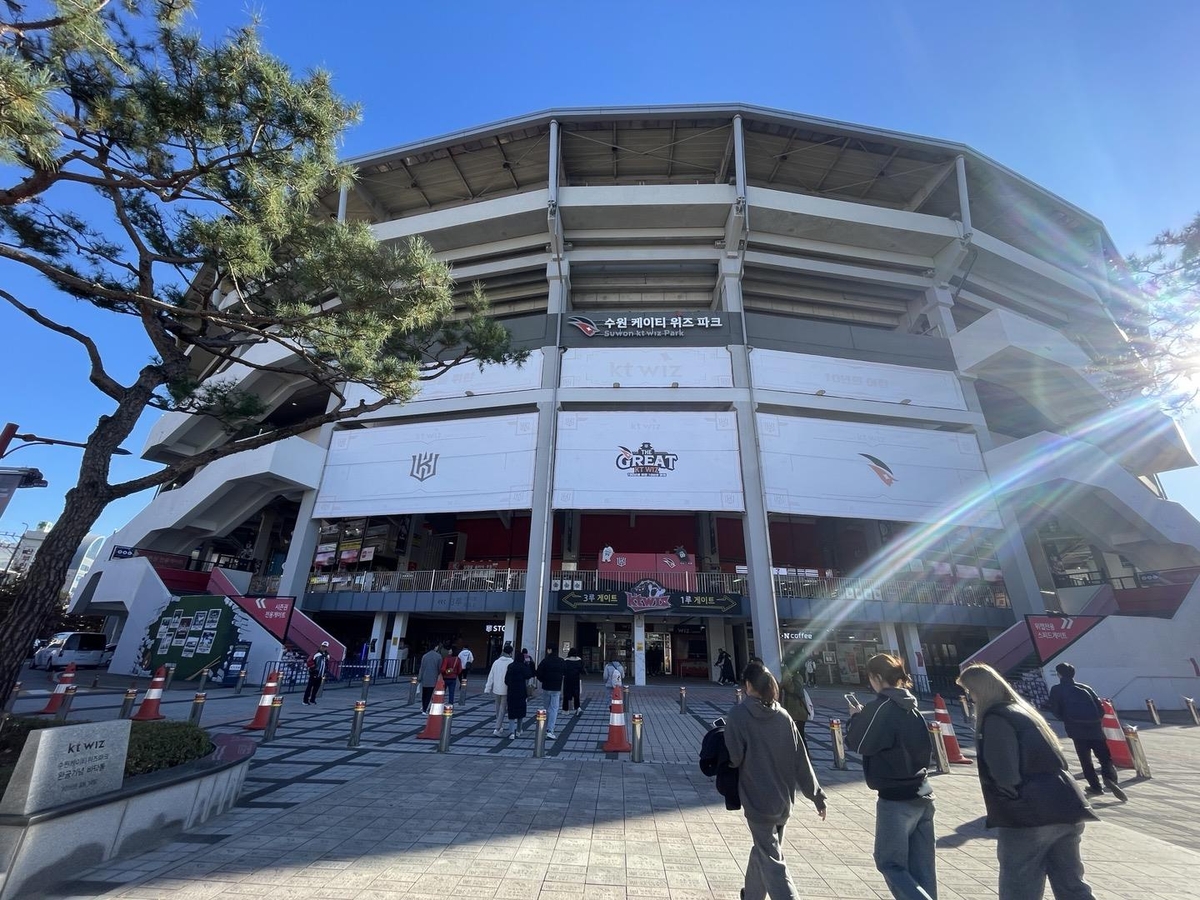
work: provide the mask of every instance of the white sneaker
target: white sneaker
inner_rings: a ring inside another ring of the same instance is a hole
[[[493,729],[492,734],[493,737],[502,737],[503,733],[498,729]]]
[[[509,740],[514,740],[520,732],[512,732],[507,735]]]
[[[574,710],[574,715],[576,716],[580,716],[582,711],[579,707]]]
[[[557,736],[556,733],[547,731],[545,735],[546,738],[552,740],[556,740]]]

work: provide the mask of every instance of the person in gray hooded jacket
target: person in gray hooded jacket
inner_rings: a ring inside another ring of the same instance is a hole
[[[813,803],[821,819],[826,817],[825,796],[818,782],[805,747],[792,719],[779,703],[779,688],[775,678],[761,663],[751,662],[741,675],[747,699],[727,713],[724,737],[731,765],[737,769],[739,794],[753,842],[745,873],[744,900],[790,900],[800,897],[787,871],[782,851],[782,838],[798,790]]]
[[[933,792],[927,777],[932,751],[928,728],[908,687],[912,685],[899,658],[886,654],[876,654],[865,665],[869,683],[879,696],[865,707],[851,705],[852,714],[846,736],[846,746],[862,755],[864,774],[868,787],[878,792],[874,860],[893,896],[899,900],[937,900]]]

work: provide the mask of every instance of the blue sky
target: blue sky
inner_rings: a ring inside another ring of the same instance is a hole
[[[1053,0],[951,5],[929,2],[749,3],[739,7],[723,3],[420,3],[259,0],[253,5],[197,0],[197,23],[209,35],[244,22],[251,10],[262,17],[264,44],[298,70],[326,67],[344,96],[363,104],[363,123],[346,136],[345,153],[352,155],[553,106],[740,101],[965,142],[1103,219],[1122,251],[1138,250],[1162,228],[1181,225],[1199,209],[1200,70],[1193,64],[1200,3],[1174,0],[1138,6],[1106,0],[1086,4]],[[48,334],[7,308],[0,310],[4,355],[0,418],[42,435],[82,440],[108,408],[88,383],[82,356],[72,341]],[[143,338],[109,316],[56,296],[25,273],[0,268],[0,282],[18,296],[97,335],[120,377],[130,377],[150,354]],[[42,468],[51,487],[20,491],[0,521],[0,532],[57,517],[78,465],[77,450],[30,447],[5,462]],[[1200,514],[1200,472],[1193,470],[1165,477],[1171,494]],[[143,496],[112,503],[95,529],[106,534],[121,526],[150,499]],[[151,468],[136,457],[115,461],[114,477],[132,477]],[[145,419],[125,446],[139,452],[151,419]],[[1199,447],[1200,428],[1187,425]]]

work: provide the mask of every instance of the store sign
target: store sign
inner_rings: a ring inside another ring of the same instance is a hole
[[[644,338],[683,337],[692,329],[723,328],[724,324],[722,317],[706,313],[685,315],[677,314],[660,316],[624,314],[607,316],[603,318],[574,315],[568,318],[566,324],[575,328],[588,338]]]
[[[128,559],[136,556],[136,552],[135,548],[122,546],[115,546],[110,553],[110,559]]]
[[[785,631],[780,631],[780,639],[787,641],[810,641],[814,640],[814,633],[809,631]]]
[[[1025,619],[1038,657],[1043,666],[1069,647],[1103,620],[1106,616],[1031,615],[1026,615]]]
[[[506,627],[502,624],[490,623],[485,625],[485,632],[489,634],[496,633],[503,633]]]
[[[620,586],[610,590],[586,591],[571,589],[557,592],[556,607],[559,612],[603,612],[621,614],[696,615],[744,615],[744,597],[732,594],[706,594],[671,591],[653,579],[644,579],[631,586]]]

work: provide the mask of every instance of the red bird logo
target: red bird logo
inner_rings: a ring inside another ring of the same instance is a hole
[[[885,485],[890,487],[897,479],[888,465],[878,458],[866,453],[860,453],[869,463],[870,468],[880,479]]]
[[[571,316],[566,323],[577,328],[588,337],[592,337],[600,330],[595,322],[589,318],[582,316]]]

